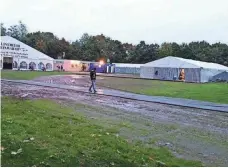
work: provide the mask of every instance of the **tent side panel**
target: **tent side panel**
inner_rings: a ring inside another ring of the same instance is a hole
[[[173,80],[175,76],[176,77],[178,78],[178,70],[179,72],[178,68],[165,68],[155,67],[154,70],[154,79],[165,80]]]
[[[145,78],[161,80],[168,80],[173,81],[175,77],[178,81],[180,70],[182,69],[176,68],[172,68],[150,67],[142,66],[141,69],[140,76],[141,78]],[[188,82],[200,82],[200,69],[198,68],[186,68],[185,71],[185,81]]]
[[[210,69],[201,69],[201,83],[203,83],[211,81],[214,76],[219,74],[220,73],[224,72],[224,70]]]
[[[115,67],[115,73],[124,74],[140,74],[140,68],[134,67]]]
[[[199,83],[200,81],[200,68],[188,68],[184,69],[185,71],[185,81],[188,82],[192,82]]]
[[[135,74],[140,74],[140,68],[135,68]]]
[[[140,76],[141,78],[154,79],[154,68],[152,67],[141,66],[140,69]]]
[[[210,80],[214,82],[218,80],[227,81],[228,83],[228,72],[224,71],[225,72],[219,73],[219,74],[214,76],[213,78],[212,76],[212,80]]]
[[[32,62],[34,67],[34,70],[42,70],[40,69],[44,66],[46,69],[46,71],[53,71],[54,65],[53,61],[51,60],[47,60],[31,59],[23,59],[13,58],[13,70],[18,70],[19,67],[21,71],[22,70],[29,70],[29,66]],[[26,67],[25,65],[24,63],[26,63]],[[22,65],[23,63],[23,67]]]
[[[170,81],[174,80],[175,77],[178,81],[180,70],[182,69],[176,68],[154,68],[154,72],[155,74],[157,70],[157,75],[154,74],[154,79],[165,80],[170,80]],[[200,69],[198,68],[186,68],[184,69],[185,73],[185,81],[188,82],[198,82],[196,83],[200,82]]]
[[[52,60],[39,60],[44,63],[46,70],[47,71],[53,71],[54,67],[54,61]]]
[[[173,80],[175,76],[178,78],[178,73],[179,69],[177,68],[166,68],[156,67],[152,67],[142,66],[140,72],[140,77],[143,78],[153,79],[164,80]]]

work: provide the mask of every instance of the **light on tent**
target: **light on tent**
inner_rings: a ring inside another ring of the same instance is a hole
[[[71,60],[71,64],[78,64],[76,65],[80,64],[80,61],[75,60]]]
[[[99,64],[102,65],[104,64],[104,61],[102,60],[100,60]]]

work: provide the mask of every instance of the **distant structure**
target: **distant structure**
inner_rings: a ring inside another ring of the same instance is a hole
[[[124,74],[138,74],[139,76],[140,72],[140,66],[144,65],[142,64],[134,64],[118,63],[113,63],[115,66],[115,73]]]
[[[30,70],[28,69],[36,70],[40,70],[53,71],[53,61],[54,59],[29,46],[9,36],[1,36],[1,56],[0,61],[1,61],[0,65],[0,69],[6,69],[19,70],[17,69],[24,70]]]
[[[169,56],[164,58],[150,62],[145,64],[140,67],[140,76],[141,78],[145,78],[163,80],[182,80],[188,82],[202,83],[209,82],[213,79],[213,80],[217,80],[214,78],[217,76],[221,78],[227,78],[227,75],[228,67],[218,64],[192,60],[180,58],[178,57]],[[218,75],[221,73],[223,75]]]
[[[59,59],[55,59],[54,62],[54,70],[59,71],[60,69],[58,68],[62,66],[64,71],[69,72],[85,72],[89,71],[90,62],[86,61],[77,60],[73,60]]]

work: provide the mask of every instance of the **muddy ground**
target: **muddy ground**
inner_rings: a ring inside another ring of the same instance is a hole
[[[62,89],[49,88],[2,82],[2,85],[1,89],[2,95],[11,95],[27,99],[48,98],[59,102],[64,106],[69,106],[74,107],[75,112],[79,112],[88,117],[91,121],[104,126],[111,132],[115,132],[126,139],[130,142],[144,143],[149,146],[165,146],[171,150],[176,156],[188,159],[201,160],[205,166],[228,166],[228,113],[223,113],[219,112],[177,107],[178,106],[173,106],[142,102],[97,95],[79,93]],[[42,77],[35,80],[40,81],[54,83],[58,83],[70,85],[85,86],[89,85],[88,77],[68,76],[63,77],[57,76],[52,77]]]
[[[60,84],[69,85],[85,87],[88,87],[90,85],[89,76],[83,75],[57,75],[53,76],[42,76],[35,79],[33,80],[36,81],[48,83]],[[97,80],[101,80],[104,78],[100,77],[96,77],[99,79]]]

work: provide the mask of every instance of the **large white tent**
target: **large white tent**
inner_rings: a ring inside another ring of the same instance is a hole
[[[228,71],[228,67],[218,64],[192,60],[180,58],[178,57],[169,56],[164,58],[144,64],[140,69],[140,77],[145,78],[155,79],[166,80],[173,80],[176,78],[178,78],[181,70],[184,70],[185,76],[185,81],[190,82],[209,82],[214,76],[219,74],[225,71]]]
[[[45,67],[47,71],[53,71],[53,61],[54,59],[29,46],[9,36],[1,36],[1,64],[0,68],[17,70],[17,69],[24,70],[28,70],[31,65],[35,70],[40,70],[44,67]]]

